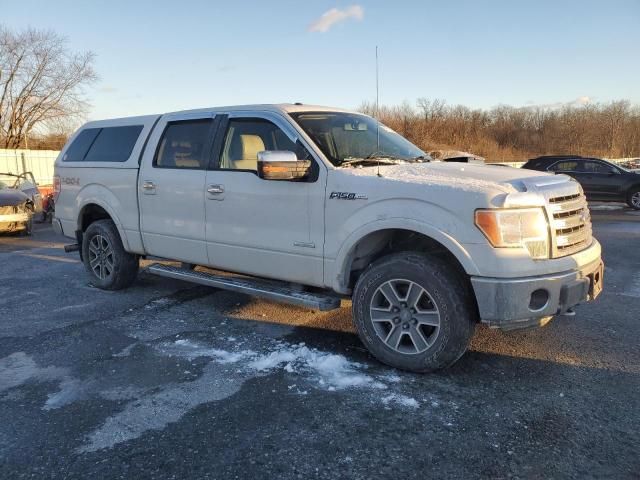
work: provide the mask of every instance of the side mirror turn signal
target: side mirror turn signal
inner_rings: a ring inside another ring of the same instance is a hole
[[[263,179],[271,180],[297,181],[306,179],[309,175],[311,170],[311,160],[299,160],[294,152],[288,151],[262,151],[257,153],[257,166],[258,176]]]

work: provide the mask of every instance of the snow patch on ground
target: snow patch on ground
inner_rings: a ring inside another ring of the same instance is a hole
[[[41,383],[50,382],[59,382],[59,388],[57,392],[49,394],[47,400],[42,408],[44,410],[56,409],[79,400],[85,396],[86,390],[81,381],[70,376],[68,369],[53,366],[39,367],[33,358],[24,352],[16,352],[0,360],[0,392],[31,382]]]
[[[593,211],[606,211],[621,210],[625,208],[624,205],[591,205],[590,204],[589,209]]]
[[[356,387],[367,387],[381,389],[386,389],[386,385],[376,380],[371,376],[361,372],[363,365],[349,361],[342,355],[321,352],[315,349],[311,349],[302,344],[296,345],[285,344],[270,353],[258,356],[248,363],[248,368],[260,371],[270,371],[280,367],[284,364],[283,369],[290,373],[296,373],[313,377],[321,387],[333,391],[337,389],[342,389]]]
[[[53,310],[52,313],[56,313],[77,309],[85,309],[93,305],[89,303],[83,303],[85,304],[70,305],[58,308]]]
[[[251,372],[261,374],[281,369],[287,372],[301,375],[310,378],[321,388],[330,390],[343,389],[355,387],[365,387],[379,389],[387,389],[386,384],[363,372],[366,367],[358,363],[349,361],[342,355],[323,352],[308,347],[303,344],[292,345],[285,343],[278,343],[273,350],[267,353],[259,354],[251,350],[237,350],[231,351],[212,347],[187,339],[180,339],[173,342],[167,342],[160,344],[157,348],[163,354],[171,356],[177,356],[191,360],[200,357],[207,357],[220,364],[236,364],[245,360],[241,367]],[[388,381],[397,382],[399,378],[392,378]]]
[[[48,395],[48,398],[43,407],[43,410],[51,410],[63,407],[76,401],[86,398],[87,386],[78,379],[66,377],[61,382],[58,391]]]
[[[143,307],[147,310],[148,310],[169,305],[172,301],[171,299],[164,297],[163,297],[156,299],[152,301]]]
[[[235,363],[241,360],[254,355],[254,352],[247,350],[232,352],[207,346],[202,344],[185,339],[181,339],[171,343],[165,343],[160,346],[160,351],[165,354],[172,356],[180,356],[192,360],[199,357],[207,357],[214,358],[217,362],[222,364],[231,363]]]
[[[189,411],[202,404],[215,401],[219,401],[230,396],[238,391],[244,380],[231,377],[217,365],[210,363],[204,369],[202,376],[194,381],[168,385],[161,390],[151,394],[147,394],[126,404],[123,410],[106,419],[102,426],[93,431],[87,438],[86,444],[77,449],[78,453],[85,453],[112,447],[117,444],[137,438],[149,430],[161,430],[171,423],[177,422]]]
[[[380,402],[387,408],[417,409],[421,404],[415,399],[398,392],[402,384],[402,376],[387,373],[378,375],[367,372],[367,365],[350,361],[343,355],[331,353],[308,347],[303,343],[294,344],[278,341],[261,344],[259,353],[252,350],[240,350],[237,343],[227,337],[230,346],[229,350],[223,349],[219,343],[214,346],[199,341],[183,338],[163,342],[152,347],[158,354],[188,359],[205,358],[211,359],[203,368],[201,376],[194,380],[167,384],[158,389],[140,390],[131,386],[96,392],[101,398],[127,401],[122,410],[107,418],[102,425],[88,435],[84,444],[76,451],[84,453],[112,447],[117,444],[137,438],[150,430],[161,430],[171,423],[177,422],[191,410],[203,404],[222,400],[238,392],[246,381],[266,374],[279,372],[296,380],[286,388],[293,395],[308,395],[313,389],[333,392],[354,389],[367,390],[373,402]],[[46,408],[54,408],[78,399],[82,397],[82,388],[72,381],[62,382],[59,392],[49,397]],[[389,389],[392,384],[395,391]]]
[[[156,347],[161,354],[177,356],[191,360],[200,357],[207,357],[220,364],[237,364],[240,370],[252,375],[268,373],[279,370],[298,375],[312,382],[316,388],[332,391],[354,388],[365,388],[379,390],[388,389],[387,383],[399,383],[402,379],[397,375],[374,376],[365,372],[367,366],[356,362],[349,361],[345,356],[321,351],[308,347],[303,343],[293,345],[285,342],[278,342],[271,350],[261,354],[250,350],[226,350],[212,347],[187,339],[181,339],[163,343]]]
[[[131,351],[139,344],[136,342],[134,342],[117,353],[113,355],[114,357],[121,358],[128,357],[131,353]]]
[[[393,393],[395,394],[388,395],[382,398],[382,403],[386,405],[393,403],[406,407],[415,408],[419,408],[419,402],[413,398],[400,394]]]
[[[6,357],[0,359],[0,392],[19,386],[30,381],[42,382],[53,381],[60,381],[67,377],[68,374],[67,369],[56,367],[39,367],[33,358],[24,352],[16,352]]]

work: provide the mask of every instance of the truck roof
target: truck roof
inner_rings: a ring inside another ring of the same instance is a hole
[[[256,104],[214,107],[179,111],[170,113],[196,113],[202,111],[266,111],[264,110],[288,113],[310,111],[318,112],[319,111],[329,111],[352,112],[349,110],[333,107],[315,105],[311,105],[299,103],[283,103],[279,104]]]
[[[152,122],[161,115],[186,114],[204,112],[260,111],[269,111],[281,113],[307,112],[337,112],[356,113],[350,110],[333,107],[295,103],[285,103],[281,104],[258,104],[227,106],[223,106],[185,110],[142,116],[123,117],[117,118],[94,120],[86,123],[83,127],[102,127],[125,124],[137,121],[141,123]]]

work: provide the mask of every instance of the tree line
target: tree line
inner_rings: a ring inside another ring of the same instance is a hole
[[[413,105],[407,102],[394,106],[380,106],[378,116],[381,121],[426,151],[449,150],[459,150],[469,152],[485,157],[489,161],[516,161],[547,154],[576,154],[586,156],[614,158],[640,157],[640,107],[626,100],[622,100],[605,103],[570,104],[552,107],[524,107],[500,106],[490,109],[473,109],[460,105],[448,105],[444,100],[421,98]],[[362,112],[376,116],[376,105],[365,101],[359,108]]]

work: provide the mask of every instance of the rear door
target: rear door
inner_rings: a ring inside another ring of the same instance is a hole
[[[324,192],[326,183],[326,170],[297,137],[297,131],[281,116],[272,112],[232,112],[221,124],[213,153],[214,161],[206,180],[206,234],[209,260],[212,266],[226,270],[265,277],[276,278],[309,285],[323,285]],[[312,159],[314,174],[308,181],[285,181],[263,180],[257,176],[257,153],[266,150],[283,150],[294,151],[300,159]]]
[[[145,151],[138,181],[141,231],[145,249],[151,255],[198,264],[207,264],[208,260],[205,233],[205,179],[217,122],[213,113],[208,112],[173,114],[161,118],[149,141],[149,146]]]
[[[620,196],[623,183],[622,178],[618,169],[604,162],[596,160],[585,160],[581,166],[581,183],[586,192],[593,198],[608,199]]]

